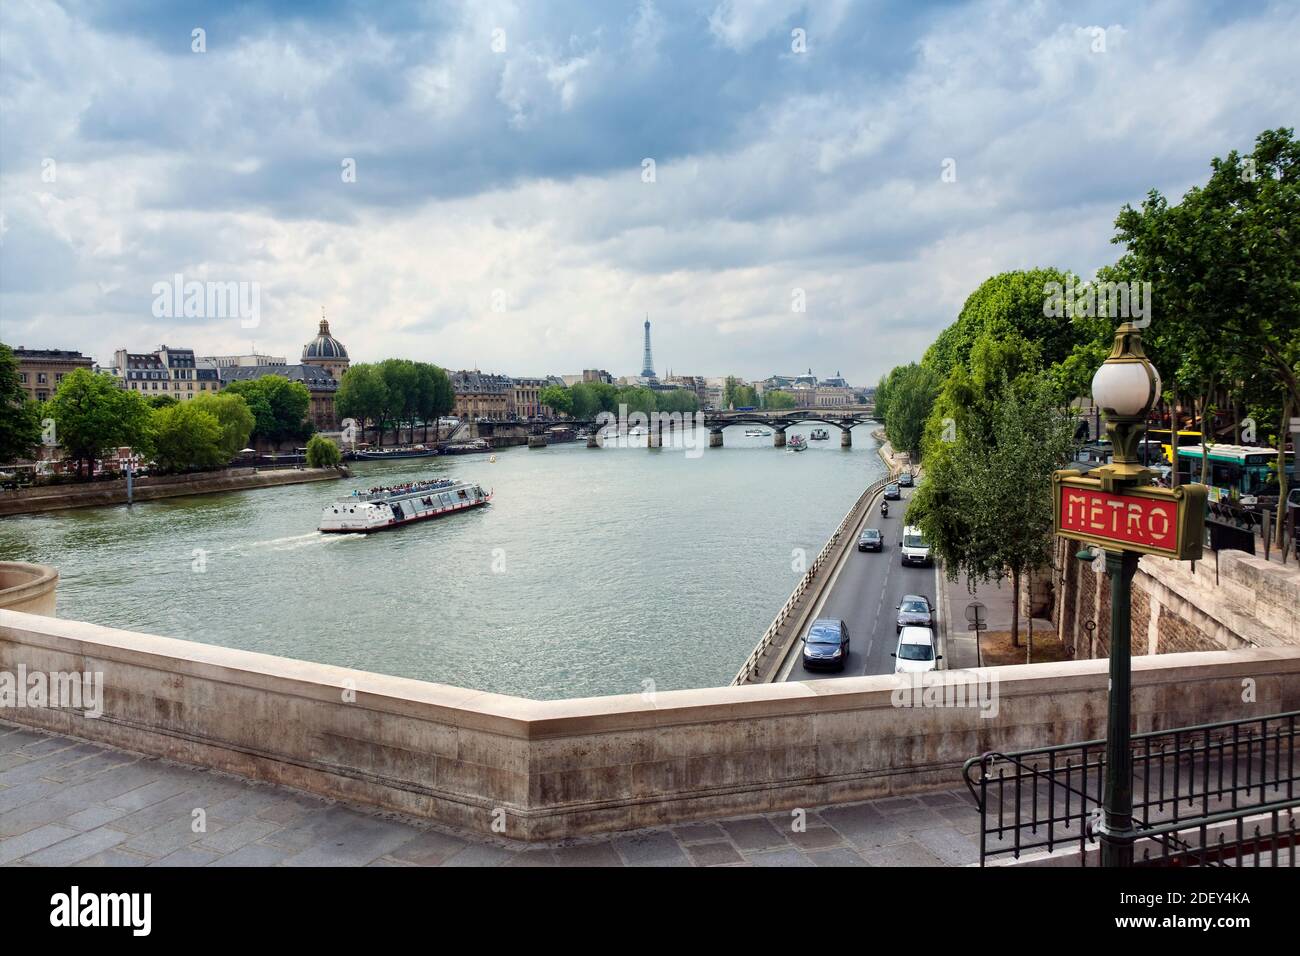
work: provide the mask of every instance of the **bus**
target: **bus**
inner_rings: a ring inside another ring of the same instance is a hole
[[[1242,446],[1226,444],[1209,445],[1209,467],[1206,483],[1209,487],[1210,501],[1231,500],[1248,506],[1263,503],[1275,504],[1280,491],[1277,473],[1278,454],[1276,450],[1260,446]],[[1181,483],[1199,483],[1201,479],[1202,461],[1202,445],[1196,444],[1178,448],[1179,479]],[[1295,472],[1295,453],[1287,453],[1287,470],[1289,484]],[[1273,502],[1260,502],[1271,498]]]
[[[1174,461],[1174,449],[1175,443],[1179,448],[1191,446],[1200,446],[1203,440],[1202,432],[1198,430],[1180,430],[1175,433],[1168,427],[1147,427],[1148,440],[1158,441],[1163,447],[1165,461],[1172,465]]]

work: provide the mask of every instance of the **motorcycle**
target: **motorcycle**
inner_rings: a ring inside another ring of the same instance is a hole
[[[888,506],[886,501],[882,501],[880,511],[882,518],[888,516]]]

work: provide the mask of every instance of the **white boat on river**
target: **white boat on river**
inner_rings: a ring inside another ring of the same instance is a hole
[[[492,495],[476,483],[439,479],[355,492],[323,507],[319,529],[323,532],[350,533],[365,533],[387,529],[489,504]]]

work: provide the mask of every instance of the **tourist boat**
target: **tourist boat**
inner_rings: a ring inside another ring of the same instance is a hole
[[[484,491],[477,483],[438,479],[354,492],[323,507],[319,529],[323,532],[348,533],[366,533],[383,530],[488,504],[493,494]]]
[[[443,450],[443,454],[463,454],[481,452],[489,452],[493,450],[491,442],[485,439],[480,438],[469,441],[452,443],[446,445]]]
[[[363,450],[359,450],[354,453],[355,460],[391,460],[430,457],[438,454],[436,449],[419,444],[412,447],[402,448]]]
[[[750,429],[746,429],[745,434],[746,437],[771,437],[772,431],[758,428],[752,428]]]
[[[811,431],[810,436],[810,440],[828,440],[829,434],[827,430],[823,428],[816,428]]]
[[[788,442],[788,448],[792,451],[797,452],[801,452],[807,449],[807,441],[800,435],[793,435]]]

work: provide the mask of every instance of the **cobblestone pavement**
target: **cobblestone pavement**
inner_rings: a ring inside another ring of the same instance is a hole
[[[166,866],[926,866],[965,865],[978,860],[977,814],[965,788],[809,809],[799,830],[789,811],[664,827],[542,845],[493,840],[284,788],[32,730],[0,720],[0,866]]]

